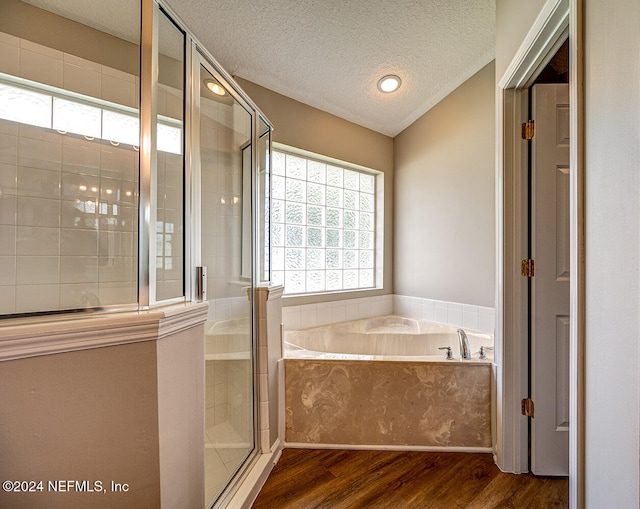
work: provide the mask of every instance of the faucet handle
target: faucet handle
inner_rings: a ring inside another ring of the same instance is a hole
[[[486,358],[487,360],[486,351],[489,350],[494,350],[494,347],[492,346],[481,346],[480,349],[480,354],[479,359],[485,360]]]
[[[442,350],[446,350],[446,359],[448,360],[452,360],[454,359],[452,351],[452,348],[449,346],[446,346],[442,347],[438,347],[438,349]]]

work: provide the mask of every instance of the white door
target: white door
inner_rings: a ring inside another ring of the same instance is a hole
[[[532,104],[535,133],[532,142],[531,227],[532,255],[535,265],[535,273],[532,279],[532,343],[531,358],[532,398],[535,408],[534,416],[531,420],[531,463],[533,473],[539,475],[568,476],[569,444],[569,299],[570,258],[569,237],[569,92],[567,84],[543,84],[533,86]]]

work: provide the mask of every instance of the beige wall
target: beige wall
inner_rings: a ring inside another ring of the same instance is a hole
[[[640,323],[640,209],[638,199],[640,188],[640,116],[639,59],[640,35],[640,4],[635,0],[619,0],[615,2],[584,0],[585,132],[586,283],[585,366],[585,498],[587,507],[637,507],[640,496],[639,441],[640,418],[639,389],[640,356],[638,346],[638,327]],[[501,76],[515,50],[524,38],[544,2],[540,0],[523,2],[497,0],[497,78]]]
[[[160,504],[160,479],[158,456],[158,417],[155,341],[138,343],[0,362],[0,378],[2,385],[0,396],[0,480],[44,480],[43,493],[17,494],[0,491],[0,507],[25,508],[37,507],[58,508],[114,507],[157,508]],[[130,485],[129,493],[56,493],[47,491],[47,480],[101,480],[105,489],[111,480]]]
[[[385,196],[384,213],[384,281],[382,290],[366,292],[371,295],[392,293],[392,253],[393,173],[394,164],[393,159],[394,144],[392,138],[355,124],[320,110],[286,97],[241,78],[236,78],[240,85],[274,125],[273,141],[297,148],[356,164],[384,172],[384,192]],[[286,298],[286,305],[334,300],[336,295],[321,296]],[[361,297],[363,292],[341,293],[339,298]]]
[[[493,307],[495,287],[494,135],[494,66],[492,62],[476,74],[395,138],[394,290],[396,294],[484,306]]]
[[[205,442],[204,417],[205,408],[204,403],[205,399],[204,324],[158,339],[157,346],[158,425],[159,431],[159,455],[161,487],[161,503],[163,508],[200,507],[204,506],[205,479],[203,446]]]
[[[0,31],[22,38],[83,58],[139,76],[140,72],[140,53],[139,46],[113,36],[105,32],[99,31],[18,0],[1,0],[0,5]],[[140,18],[140,9],[132,8],[131,15]]]
[[[496,0],[496,75],[499,81],[505,71],[546,1],[547,0]]]

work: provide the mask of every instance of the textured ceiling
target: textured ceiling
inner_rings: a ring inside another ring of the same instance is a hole
[[[495,0],[280,0],[266,1],[244,0],[171,0],[170,4],[227,71],[297,100],[390,136],[396,135],[494,58],[495,52]],[[377,90],[377,79],[392,72],[402,78],[402,87],[395,94],[383,94]]]
[[[169,4],[210,52],[228,72],[300,101],[387,135],[395,136],[494,58],[495,0],[168,0]],[[118,26],[120,30],[104,30],[128,38],[132,21],[122,6],[131,0],[27,0],[32,3],[100,28]],[[383,94],[377,90],[377,79],[386,74],[396,74],[402,78],[402,87],[394,94]]]

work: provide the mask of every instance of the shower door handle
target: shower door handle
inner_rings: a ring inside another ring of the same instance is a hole
[[[204,266],[197,266],[196,269],[195,294],[195,300],[199,302],[206,301],[207,299],[207,268]]]

